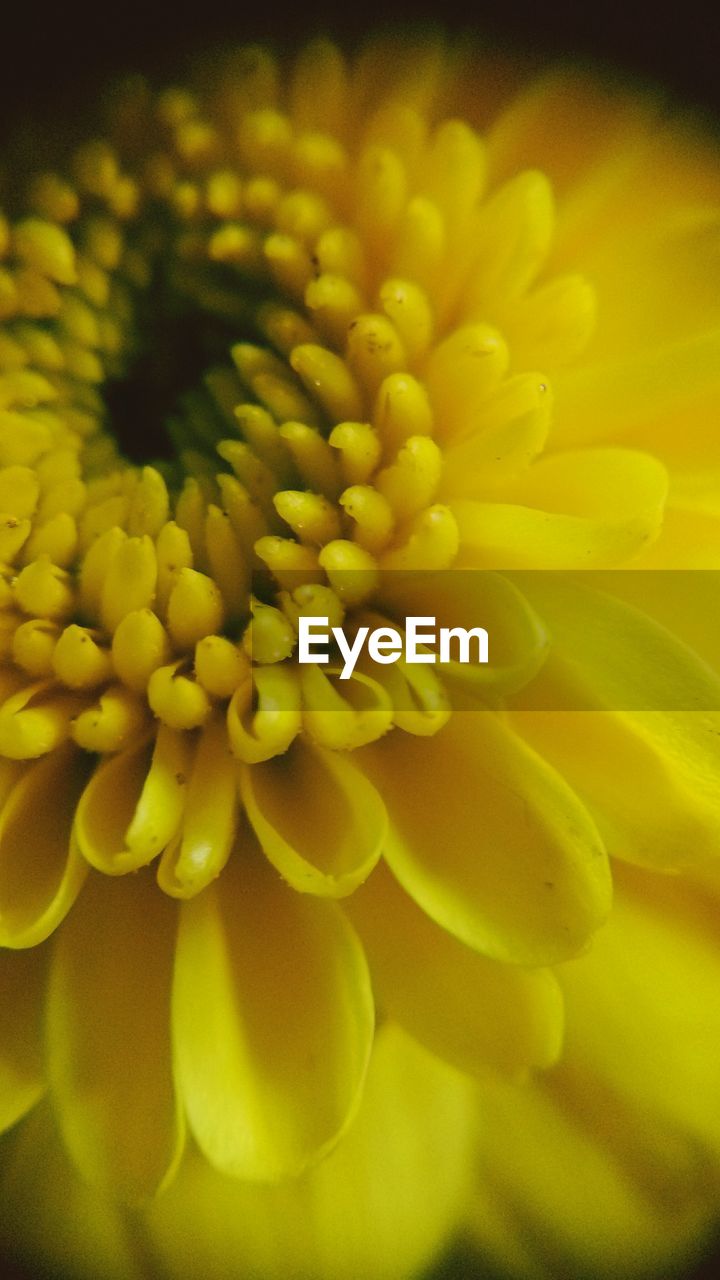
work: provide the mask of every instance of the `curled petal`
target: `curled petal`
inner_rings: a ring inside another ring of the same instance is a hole
[[[5,757],[15,760],[35,759],[52,751],[67,739],[71,731],[73,717],[83,710],[84,703],[81,696],[66,691],[51,682],[43,681],[24,687],[6,699],[0,708],[0,750]]]
[[[365,673],[355,670],[347,681],[339,682],[340,669],[329,667],[323,671],[316,664],[305,666],[300,677],[303,700],[303,724],[307,733],[318,745],[337,750],[352,749],[378,739],[390,728],[393,720],[393,702],[382,682]]]
[[[227,714],[227,730],[232,751],[239,760],[251,764],[266,761],[286,751],[300,730],[302,717],[300,688],[294,672],[284,665],[276,664],[269,667],[255,667],[252,674],[239,685],[229,704]]]
[[[450,717],[452,710],[450,699],[442,681],[424,666],[409,665],[401,659],[397,664],[384,672],[381,681],[392,701],[394,724],[404,732],[420,736],[432,736],[440,730]]]
[[[18,765],[3,761],[4,784],[11,786],[0,815],[0,946],[19,948],[34,946],[49,936],[69,911],[82,887],[87,868],[71,837],[74,811],[88,775],[91,762],[68,743],[20,772]]]
[[[150,719],[145,705],[136,695],[122,685],[112,683],[101,694],[97,701],[74,717],[71,728],[71,735],[74,741],[87,752],[104,754],[118,751],[126,746],[149,728]]]
[[[242,770],[240,787],[247,814],[268,859],[295,890],[324,896],[341,897],[353,891],[369,874],[380,855],[387,822],[383,801],[375,788],[346,756],[298,741],[283,757]]]
[[[224,722],[217,710],[204,728],[196,750],[188,785],[181,833],[166,848],[158,869],[158,883],[167,893],[180,898],[193,896],[219,875],[229,856],[235,838],[237,817],[237,790],[236,765],[229,751]],[[159,812],[164,812],[161,802]]]
[[[103,762],[96,770],[80,800],[74,826],[74,836],[80,851],[91,865],[106,874],[121,875],[145,865],[162,852],[178,831],[184,807],[186,786],[192,755],[192,746],[187,736],[161,726],[152,749],[146,740]]]
[[[512,579],[497,572],[467,569],[448,572],[399,573],[391,575],[385,588],[387,607],[397,614],[431,616],[440,627],[486,628],[490,638],[487,664],[469,663],[465,664],[452,660],[437,668],[442,678],[457,681],[480,696],[494,697],[503,696],[522,688],[536,675],[546,659],[551,638],[542,619]],[[423,665],[403,668],[406,678],[415,681],[428,670]]]

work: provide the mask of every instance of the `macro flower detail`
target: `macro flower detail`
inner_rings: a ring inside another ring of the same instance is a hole
[[[602,90],[569,71],[483,93],[471,66],[436,43],[372,45],[349,67],[332,43],[315,41],[287,67],[251,47],[200,73],[196,87],[153,91],[137,77],[109,95],[106,125],[53,172],[26,167],[0,227],[0,1126],[20,1126],[19,1169],[38,1116],[58,1126],[66,1152],[96,1195],[143,1213],[168,1265],[182,1272],[168,1223],[195,1198],[207,1272],[226,1266],[210,1245],[217,1195],[226,1216],[289,1223],[276,1248],[248,1227],[246,1266],[263,1275],[409,1275],[423,1266],[457,1225],[474,1178],[476,1111],[500,1131],[527,1074],[550,1072],[522,1094],[530,1130],[557,1104],[580,1110],[584,1079],[608,1071],[607,1097],[635,1098],[604,1040],[603,965],[621,974],[624,932],[661,957],[662,920],[676,909],[705,964],[691,921],[712,902],[711,868],[720,846],[719,682],[702,622],[714,583],[688,617],[626,573],[616,595],[571,593],[548,570],[710,568],[717,558],[716,472],[704,453],[717,392],[718,302],[706,275],[720,183],[693,132],[662,118],[660,102]],[[488,666],[355,665],[303,665],[296,660],[299,618],[327,618],[330,626],[399,625],[410,611],[491,633]],[[398,1181],[382,1211],[383,1269],[355,1238],[355,1272],[342,1249],[355,1195],[362,1223],[384,1140]],[[670,1087],[648,1090],[679,1143],[706,1141],[693,1109],[676,1108],[672,1089],[687,1066],[680,1053]],[[697,1234],[711,1206],[705,1199],[668,1238],[666,1253]],[[578,658],[584,599],[592,599],[598,634]],[[651,711],[659,671],[682,709]],[[442,1159],[448,1194],[425,1206],[435,1159]],[[484,1249],[496,1247],[487,1205],[472,1226]],[[698,1085],[705,1100],[720,1078],[715,1058]],[[688,1009],[689,1034],[703,1038],[700,1002]],[[487,1188],[511,1177],[494,1158]],[[92,1266],[115,1274],[100,1242]],[[634,1043],[629,1071],[644,1072],[641,1046]],[[584,710],[551,711],[579,693]],[[626,665],[626,640],[648,661]]]

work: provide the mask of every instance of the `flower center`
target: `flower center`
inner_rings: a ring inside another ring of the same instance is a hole
[[[371,267],[358,229],[340,220],[332,192],[350,162],[339,142],[318,133],[293,138],[289,118],[271,108],[246,112],[240,120],[236,166],[224,166],[226,141],[187,95],[169,91],[153,106],[157,148],[132,175],[123,168],[117,143],[90,143],[75,153],[70,179],[43,173],[30,184],[31,215],[12,228],[7,282],[14,295],[23,362],[8,378],[17,435],[12,458],[38,498],[6,532],[19,553],[20,571],[8,577],[9,680],[21,683],[2,715],[0,749],[11,757],[28,758],[69,734],[87,750],[118,750],[149,712],[177,731],[199,729],[217,699],[231,699],[229,737],[240,758],[262,759],[286,747],[300,727],[303,692],[315,710],[315,734],[337,746],[354,746],[386,730],[393,721],[391,692],[359,671],[350,695],[335,692],[334,673],[299,673],[292,662],[300,614],[326,616],[334,626],[371,601],[381,569],[450,565],[458,545],[453,518],[434,500],[442,469],[427,391],[411,370],[427,351],[431,323],[428,299],[417,283],[397,277],[382,279],[375,312],[365,309]],[[393,153],[371,148],[361,161],[385,181]],[[115,442],[131,457],[165,459],[140,473],[115,455]],[[443,703],[441,690],[424,679],[432,717]],[[499,340],[470,333],[491,362]],[[419,693],[417,680],[405,682],[413,706]],[[236,341],[243,330],[260,341]],[[269,719],[262,743],[256,732]]]
[[[154,96],[136,81],[116,98],[106,139],[76,149],[67,173],[40,173],[29,180],[25,214],[0,230],[0,400],[0,558],[3,562],[0,753],[11,760],[32,761],[71,740],[84,751],[108,755],[133,749],[157,732],[226,742],[238,761],[252,765],[286,752],[298,734],[341,751],[367,744],[392,729],[433,734],[447,721],[451,706],[442,681],[425,666],[356,667],[350,680],[340,681],[340,665],[302,666],[296,658],[300,617],[326,618],[330,628],[401,623],[408,599],[396,598],[396,582],[455,565],[459,543],[457,520],[443,500],[444,471],[484,475],[510,447],[524,463],[541,447],[547,388],[542,374],[509,375],[509,344],[488,316],[517,338],[518,360],[529,333],[549,331],[542,307],[515,313],[512,300],[545,250],[546,184],[540,175],[521,175],[506,196],[482,206],[483,145],[470,128],[453,120],[430,129],[422,111],[402,95],[377,109],[362,133],[333,109],[346,91],[330,92],[327,123],[317,118],[312,76],[286,107],[276,99],[266,56],[254,54],[202,100],[181,89]],[[575,345],[586,314],[561,290],[562,322]],[[313,53],[327,88],[340,73],[337,52],[319,45]],[[531,424],[532,444],[505,432],[516,421]]]

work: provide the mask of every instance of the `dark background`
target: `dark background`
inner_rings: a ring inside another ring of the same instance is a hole
[[[265,37],[290,47],[310,31],[324,30],[348,43],[379,22],[401,24],[419,20],[442,21],[452,29],[475,28],[502,45],[529,49],[550,55],[579,54],[664,81],[682,97],[720,114],[720,8],[716,0],[654,0],[525,0],[324,0],[300,0],[294,8],[277,0],[220,0],[220,4],[211,0],[149,0],[144,4],[123,4],[113,0],[5,0],[0,21],[0,134],[20,115],[50,109],[53,114],[93,100],[93,93],[111,73],[125,69],[172,69],[196,48],[221,40],[238,41]]]
[[[471,5],[457,0],[401,0],[393,5],[392,0],[307,0],[292,11],[270,0],[251,6],[241,0],[197,0],[185,9],[181,0],[149,0],[141,7],[103,0],[48,4],[48,0],[0,0],[0,145],[30,121],[75,116],[92,103],[108,77],[132,70],[147,71],[159,78],[176,73],[203,46],[263,39],[289,49],[306,35],[324,31],[350,47],[365,31],[389,22],[396,27],[419,21],[439,21],[451,31],[482,31],[492,44],[548,57],[574,55],[664,83],[679,98],[720,121],[720,0],[676,0],[662,7],[637,0],[484,0]],[[452,1256],[433,1275],[432,1280],[480,1280],[460,1253]],[[720,1252],[691,1279],[712,1280],[720,1275]],[[26,1274],[0,1258],[0,1274],[8,1280],[35,1280]],[[583,1280],[564,1275],[557,1280]]]

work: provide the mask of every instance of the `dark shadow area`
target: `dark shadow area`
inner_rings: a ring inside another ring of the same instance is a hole
[[[446,1254],[430,1272],[426,1273],[422,1280],[513,1280],[513,1276],[491,1267],[480,1266],[470,1258],[467,1249],[458,1247]],[[714,1252],[698,1266],[682,1273],[663,1274],[658,1280],[716,1280],[720,1272],[720,1240]],[[553,1275],[553,1280],[591,1280],[588,1276],[570,1266],[557,1270]],[[628,1280],[619,1270],[612,1276],[612,1280]],[[17,1280],[30,1280],[30,1278],[18,1277]],[[45,1280],[45,1276],[38,1279]]]
[[[62,5],[40,0],[35,5],[5,5],[2,19],[3,73],[0,89],[0,129],[5,134],[17,120],[47,106],[69,108],[89,101],[111,73],[127,68],[152,69],[162,76],[205,45],[261,39],[289,49],[312,31],[324,30],[350,44],[372,27],[390,20],[395,26],[440,20],[451,29],[482,31],[493,42],[547,56],[573,54],[609,62],[631,72],[661,80],[684,99],[716,110],[720,104],[717,58],[720,17],[712,0],[688,0],[681,6],[650,6],[642,0],[603,0],[602,4],[582,4],[575,0],[554,0],[550,5],[538,5],[529,0],[507,0],[501,5],[470,3],[465,0],[399,0],[391,6],[372,0],[360,5],[338,5],[335,0],[311,0],[304,6],[248,6],[224,0],[214,4],[169,5],[166,0],[149,0],[144,6],[91,3],[87,0],[69,0]]]
[[[214,364],[229,364],[229,347],[236,341],[257,340],[257,334],[236,324],[230,327],[213,317],[202,315],[195,306],[184,307],[178,299],[163,298],[162,287],[150,285],[146,298],[140,300],[138,323],[138,348],[123,377],[109,380],[102,390],[108,416],[108,427],[117,441],[123,455],[136,464],[175,459],[176,451],[168,433],[168,424],[185,394],[201,387],[203,374]]]
[[[513,1276],[505,1272],[479,1265],[464,1248],[456,1248],[447,1254],[428,1272],[417,1280],[514,1280]],[[64,1274],[54,1273],[46,1269],[30,1271],[15,1261],[0,1259],[2,1280],[74,1280],[70,1273]],[[663,1277],[662,1280],[716,1280],[719,1273],[717,1252],[700,1266],[681,1276]],[[575,1270],[563,1270],[554,1275],[553,1280],[589,1280],[589,1278]],[[228,1270],[228,1280],[253,1280],[253,1277],[237,1277]],[[145,1280],[165,1280],[162,1276],[149,1276]],[[611,1280],[627,1280],[619,1272]],[[94,1280],[104,1280],[99,1274]]]

